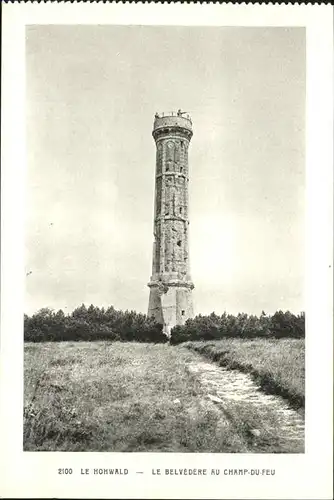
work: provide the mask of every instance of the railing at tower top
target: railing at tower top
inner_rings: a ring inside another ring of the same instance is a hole
[[[192,121],[189,114],[187,112],[183,112],[180,110],[176,112],[173,111],[169,112],[156,113],[155,116],[155,118],[172,117],[181,117],[185,119],[186,119],[192,123]]]

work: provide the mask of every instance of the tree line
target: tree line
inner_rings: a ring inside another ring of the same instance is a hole
[[[160,343],[168,340],[162,332],[162,325],[156,323],[153,319],[134,311],[124,311],[117,310],[112,306],[105,308],[101,308],[90,305],[88,308],[83,304],[71,313],[66,315],[61,309],[56,312],[49,308],[43,308],[31,316],[24,314],[24,340],[32,342],[55,341],[81,341],[104,340],[114,341],[118,340],[127,341],[150,342]]]
[[[24,340],[31,342],[56,341],[90,341],[97,340],[150,342],[159,343],[167,342],[169,340],[163,332],[163,326],[148,316],[134,311],[120,311],[111,306],[107,308],[101,308],[91,305],[87,307],[83,304],[71,313],[65,315],[62,310],[55,311],[49,308],[44,308],[30,316],[25,313],[24,318]],[[302,311],[298,316],[290,312],[277,311],[274,315],[267,315],[263,312],[258,316],[241,313],[235,316],[224,312],[221,316],[214,313],[206,316],[198,315],[193,319],[188,319],[184,325],[179,325],[172,328],[170,342],[176,344],[190,340],[209,340],[220,339],[224,337],[241,337],[245,338],[266,337],[283,338],[281,337],[300,338],[305,337],[305,315]]]
[[[193,319],[188,319],[185,324],[176,326],[172,329],[171,336],[171,343],[175,344],[190,340],[211,340],[220,339],[224,337],[241,337],[245,338],[266,337],[281,338],[285,337],[292,338],[301,338],[305,337],[305,315],[302,311],[298,316],[288,311],[284,312],[280,310],[271,315],[266,315],[264,311],[259,316],[240,313],[236,316],[229,314],[225,312],[220,316],[214,313],[207,316],[198,315]]]

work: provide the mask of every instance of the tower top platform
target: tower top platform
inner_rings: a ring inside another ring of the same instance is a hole
[[[178,110],[177,112],[157,113],[155,115],[154,125],[153,128],[153,133],[159,129],[169,127],[178,127],[186,129],[192,132],[192,122],[190,116],[185,112]]]

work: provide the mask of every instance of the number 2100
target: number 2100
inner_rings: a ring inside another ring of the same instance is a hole
[[[69,475],[73,473],[73,472],[72,468],[59,468],[58,470],[58,474],[69,474]]]

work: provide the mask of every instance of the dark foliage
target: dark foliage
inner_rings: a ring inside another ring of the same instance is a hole
[[[107,309],[82,305],[74,310],[71,314],[65,315],[62,309],[56,312],[45,307],[31,316],[24,315],[24,340],[32,342],[55,341],[88,341],[95,340],[151,342],[160,343],[167,342],[167,338],[162,331],[162,325],[157,323],[151,318],[133,311],[116,311],[112,306]],[[236,316],[224,313],[220,316],[214,313],[208,316],[199,315],[192,319],[188,319],[184,325],[175,326],[172,330],[170,340],[172,344],[178,344],[185,341],[212,340],[228,337],[254,338],[258,337],[277,338],[305,338],[305,317],[304,312],[296,316],[290,312],[278,311],[270,317],[263,312],[260,317],[240,313]]]
[[[55,312],[49,308],[44,308],[31,316],[24,315],[24,340],[31,342],[56,341],[83,341],[104,340],[115,341],[113,340],[162,343],[167,341],[167,337],[162,333],[162,325],[157,323],[152,319],[143,314],[139,314],[133,311],[117,311],[112,306],[107,309],[83,305],[75,309],[70,315],[65,315],[62,310]]]
[[[277,311],[274,315],[270,316],[262,312],[260,317],[240,313],[236,316],[224,313],[223,315],[219,316],[214,313],[208,316],[199,315],[192,319],[188,319],[184,325],[174,327],[171,332],[171,343],[176,344],[187,341],[214,340],[220,339],[225,337],[254,338],[258,337],[277,338],[301,338],[305,337],[305,314],[302,313],[296,316],[290,312]]]

